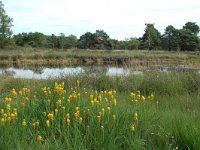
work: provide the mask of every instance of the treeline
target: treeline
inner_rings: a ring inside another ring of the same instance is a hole
[[[184,50],[191,51],[200,50],[200,39],[198,35],[200,28],[195,22],[187,22],[181,29],[177,29],[171,25],[167,26],[165,30],[164,34],[162,34],[155,28],[154,24],[145,24],[145,28],[143,36],[139,38],[129,38],[120,41],[115,39],[111,39],[107,33],[102,30],[98,30],[94,33],[88,32],[78,38],[74,35],[65,36],[64,33],[61,33],[57,36],[53,34],[51,35],[45,35],[42,33],[37,32],[31,33],[33,32],[27,33],[20,33],[16,35],[12,35],[11,26],[12,28],[12,19],[6,13],[3,7],[3,4],[0,0],[0,48],[11,46],[20,46],[27,47],[25,46],[38,47],[64,49],[78,48],[81,49],[104,49],[108,50],[117,49],[132,50],[141,49],[158,50],[181,51],[186,51]]]

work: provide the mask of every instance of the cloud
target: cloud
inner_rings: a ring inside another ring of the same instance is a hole
[[[198,15],[200,11],[200,0],[153,0],[149,1],[143,0],[138,1],[128,0],[103,0],[99,1],[95,0],[83,0],[85,1],[77,0],[16,0],[18,1],[11,0],[7,0],[4,2],[7,13],[14,19],[14,25],[13,30],[15,34],[21,32],[32,32],[36,31],[48,34],[55,33],[53,34],[65,33],[66,35],[73,34],[79,36],[83,34],[88,31],[93,32],[97,29],[105,30],[109,34],[111,38],[122,39],[130,37],[140,37],[144,33],[145,23],[155,23],[155,27],[161,32],[163,32],[165,27],[170,24],[175,26],[177,28],[181,28],[187,21],[191,21],[196,22],[200,25]]]

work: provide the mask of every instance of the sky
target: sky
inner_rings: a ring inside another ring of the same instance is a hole
[[[168,25],[172,25],[179,30],[187,21],[196,22],[200,27],[200,0],[2,0],[4,8],[9,16],[13,18],[13,25],[12,30],[14,34],[25,32],[40,32],[49,35],[53,34],[58,35],[63,32],[67,36],[71,34],[75,35],[79,37],[88,31],[93,33],[97,30],[103,30],[112,38],[121,40],[132,37],[141,37],[144,33],[145,23],[154,23],[156,28],[163,34],[165,29]]]

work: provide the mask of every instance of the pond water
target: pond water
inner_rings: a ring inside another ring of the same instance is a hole
[[[95,75],[101,74],[103,73],[109,76],[124,76],[132,74],[137,75],[141,75],[147,72],[152,72],[169,73],[173,71],[189,71],[194,69],[185,68],[184,66],[176,66],[170,67],[168,66],[164,67],[158,66],[150,67],[132,66],[127,67],[121,66],[109,66],[103,65],[101,66],[73,66],[57,67],[59,66],[51,67],[46,66],[28,67],[21,67],[13,66],[9,67],[9,66],[0,67],[0,74],[4,74],[17,78],[41,79],[56,78],[61,76],[82,74]],[[200,74],[200,70],[196,70],[199,72]]]

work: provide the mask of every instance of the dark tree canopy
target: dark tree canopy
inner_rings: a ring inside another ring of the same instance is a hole
[[[160,33],[159,32],[154,26],[154,24],[144,24],[146,25],[145,32],[142,38],[143,45],[144,47],[150,49],[148,50],[155,49],[159,49],[161,41],[160,37]]]
[[[179,46],[180,39],[179,36],[179,31],[176,29],[171,25],[167,26],[164,33],[162,37],[162,47],[167,50],[171,51],[172,50],[179,50],[180,47]]]
[[[5,9],[4,11],[4,6],[1,0],[0,3],[0,48],[2,48],[6,46],[11,44],[12,42],[11,38],[10,40],[12,33],[11,29],[13,20],[7,15]]]
[[[187,22],[183,27],[183,29],[189,30],[195,35],[197,35],[199,33],[200,29],[200,27],[194,22]]]

